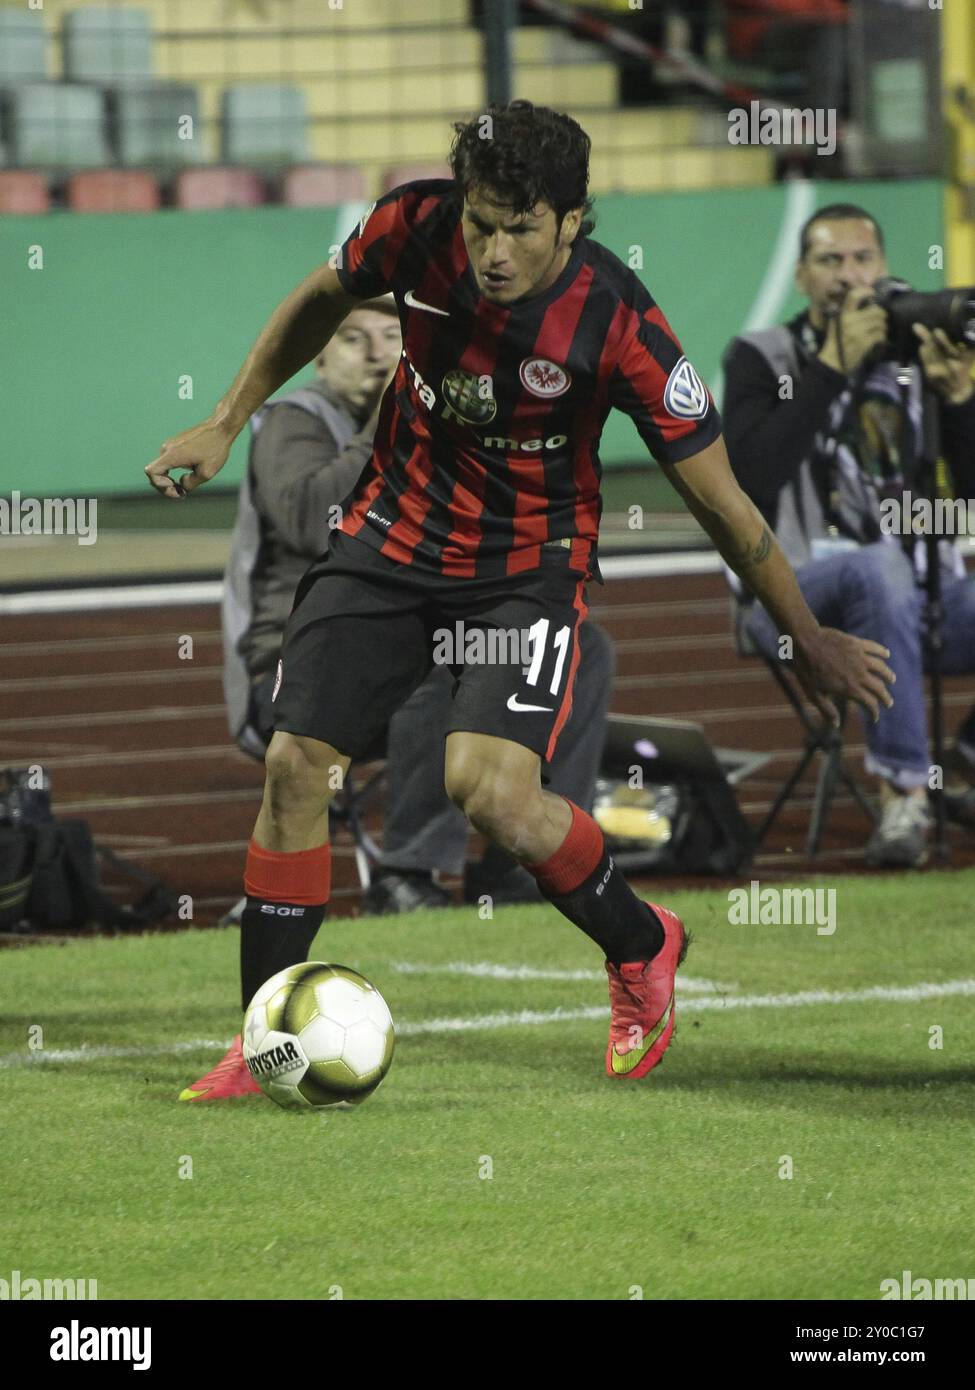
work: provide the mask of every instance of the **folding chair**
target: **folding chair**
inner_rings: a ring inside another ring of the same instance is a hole
[[[801,687],[782,662],[764,652],[754,641],[747,629],[747,621],[753,605],[729,578],[732,589],[732,624],[736,651],[741,657],[761,659],[792,707],[803,728],[805,738],[803,750],[798,762],[782,786],[756,833],[755,850],[760,847],[816,755],[821,755],[806,842],[806,854],[813,859],[818,852],[823,826],[831,804],[839,785],[844,786],[874,826],[878,818],[857,781],[842,765],[843,741],[847,711],[847,700],[835,699],[840,718],[839,728],[821,722],[817,717],[809,713]]]

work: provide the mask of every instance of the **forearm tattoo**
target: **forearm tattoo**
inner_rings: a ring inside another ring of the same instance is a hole
[[[749,567],[764,562],[771,552],[773,537],[769,525],[765,524],[760,538],[755,544],[737,548],[734,553],[734,559],[736,564],[743,567]]]

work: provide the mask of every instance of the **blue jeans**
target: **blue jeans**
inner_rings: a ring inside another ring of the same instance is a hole
[[[883,777],[904,791],[928,784],[931,761],[924,692],[923,617],[924,596],[908,558],[898,544],[880,542],[829,558],[810,561],[796,570],[800,588],[813,614],[821,624],[882,643],[891,653],[888,663],[897,676],[892,709],[882,708],[877,724],[864,714],[868,752],[864,763],[868,772]],[[975,673],[975,578],[961,578],[943,571],[942,594],[944,615],[940,669],[945,674]],[[756,603],[747,621],[747,630],[762,651],[777,657],[779,633],[766,611]],[[962,727],[960,739],[975,745],[975,706]]]

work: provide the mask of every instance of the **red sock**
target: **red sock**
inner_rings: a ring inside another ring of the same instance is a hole
[[[330,896],[331,876],[331,855],[329,842],[307,850],[292,852],[277,852],[263,848],[252,838],[248,847],[244,884],[248,897],[268,902],[301,905],[321,905],[328,902]]]
[[[602,831],[592,818],[567,798],[563,798],[572,810],[572,821],[565,839],[556,851],[546,861],[526,866],[535,877],[541,890],[548,896],[560,896],[570,893],[581,885],[593,872],[603,856],[604,842]]]
[[[607,851],[602,832],[594,820],[570,801],[573,817],[568,834],[556,852],[542,863],[528,866],[536,878],[541,892],[560,912],[599,944],[611,964],[652,959],[664,943],[664,930],[656,915],[649,906],[637,898]]]

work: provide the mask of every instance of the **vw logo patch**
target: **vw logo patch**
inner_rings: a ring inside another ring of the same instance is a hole
[[[682,356],[669,375],[664,395],[664,404],[668,412],[675,417],[687,419],[700,419],[706,414],[709,407],[709,398],[707,390],[690,362]]]
[[[523,360],[519,370],[520,378],[525,388],[538,397],[549,399],[562,395],[569,387],[571,380],[569,373],[562,367],[545,358],[536,357]]]
[[[492,394],[482,394],[481,378],[458,368],[447,373],[443,380],[442,387],[444,396],[461,419],[470,424],[485,424],[491,421],[497,413],[497,403]],[[490,378],[483,378],[486,383]]]

